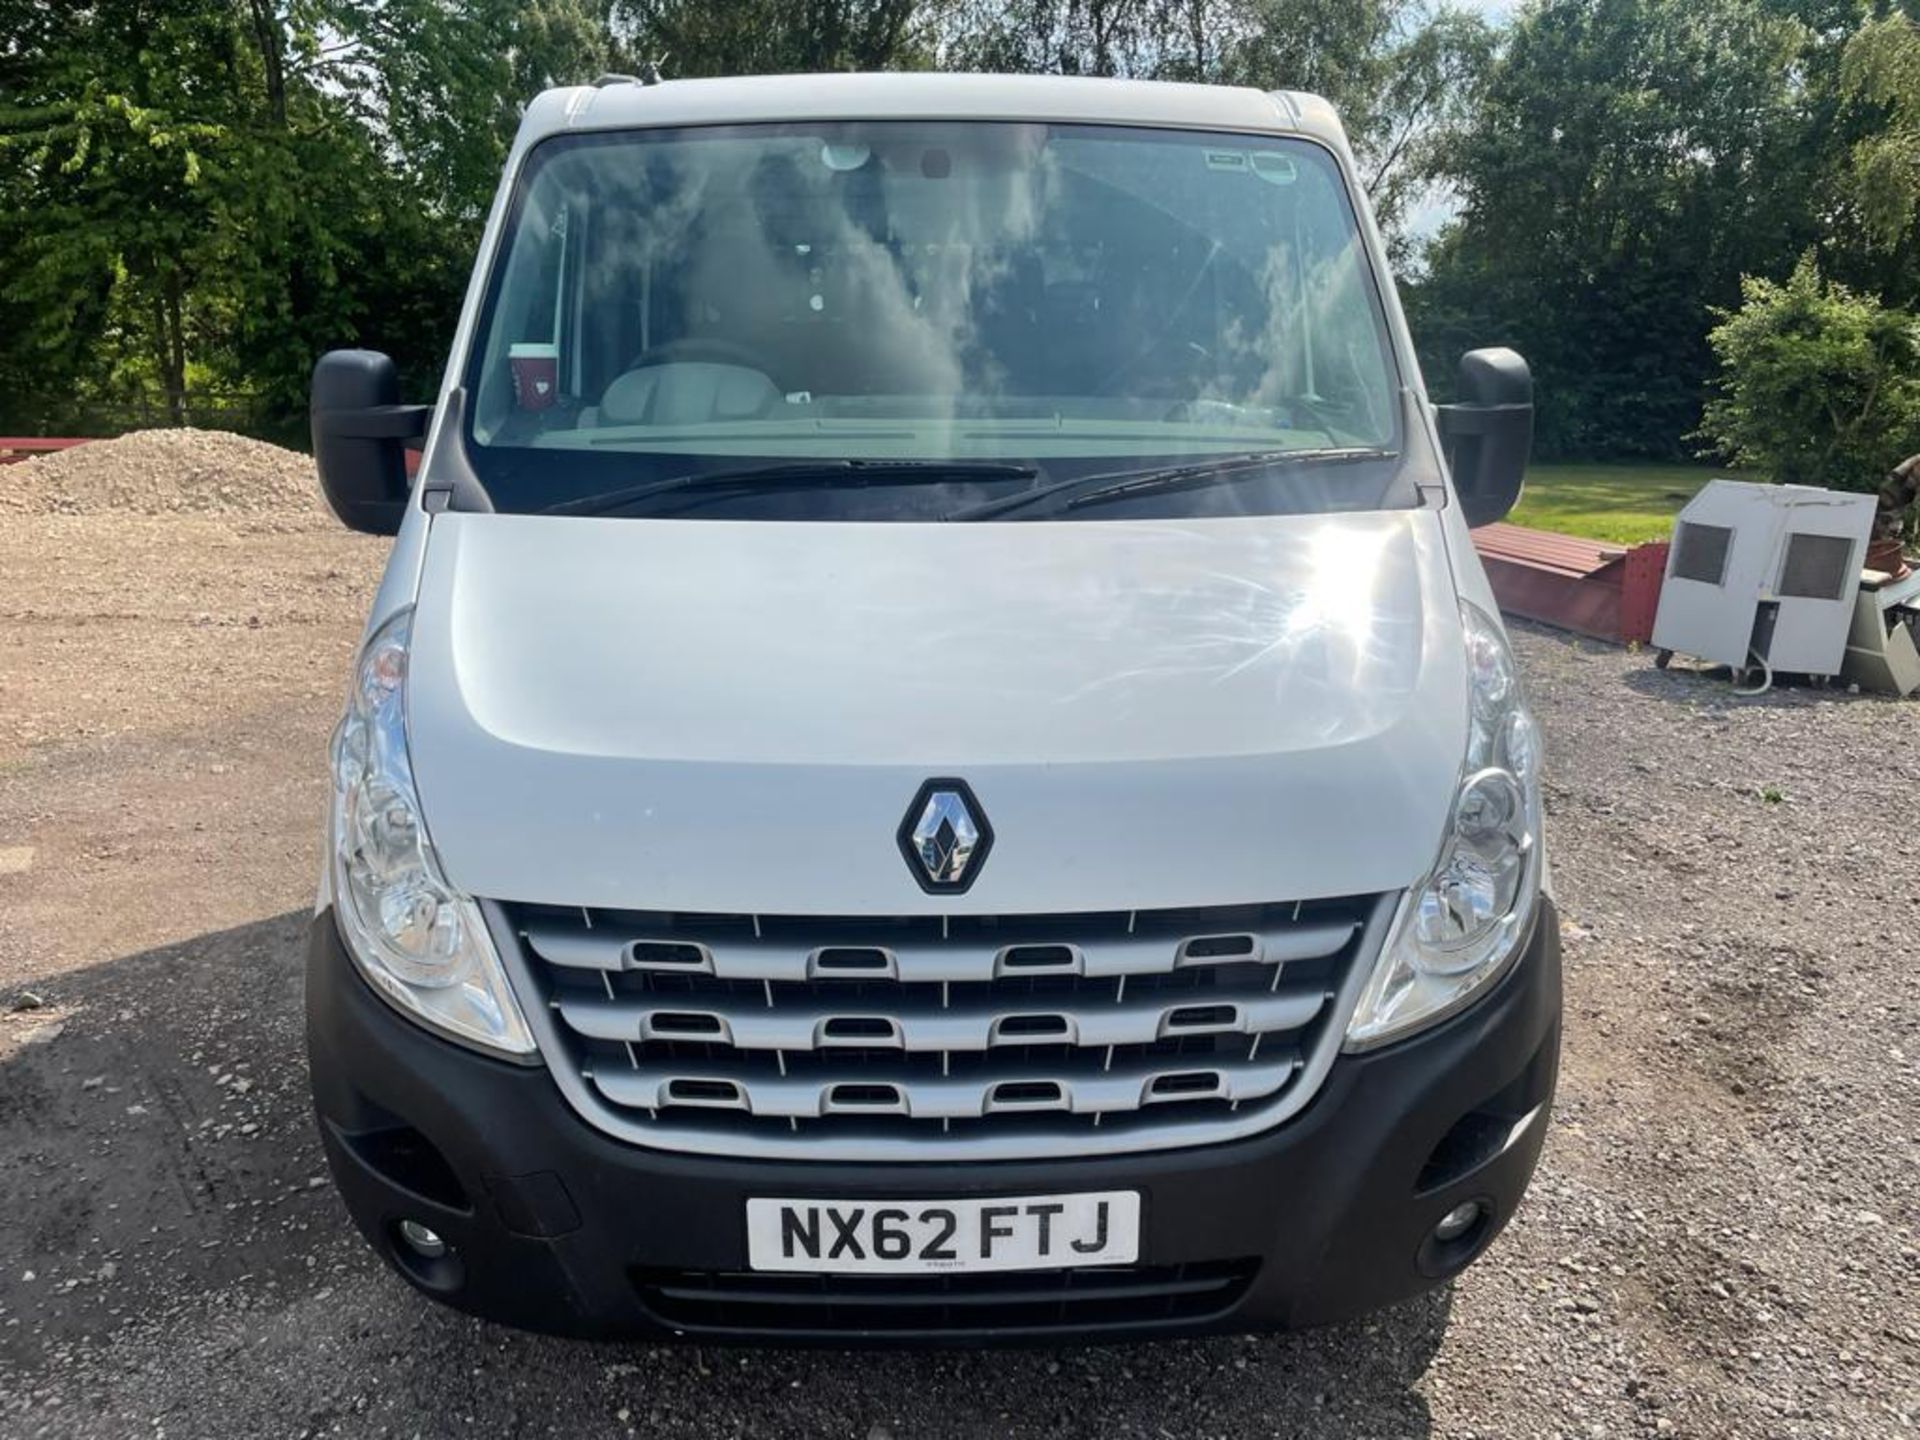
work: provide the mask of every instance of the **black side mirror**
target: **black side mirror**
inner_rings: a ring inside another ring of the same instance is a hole
[[[1476,527],[1504,519],[1520,498],[1531,449],[1534,418],[1532,378],[1526,361],[1512,349],[1492,348],[1468,352],[1459,363],[1456,403],[1438,407],[1439,428],[1453,480],[1468,526]]]
[[[311,428],[314,454],[322,490],[335,513],[349,528],[375,534],[396,534],[404,515],[409,491],[405,455],[406,441],[425,435],[434,407],[400,404],[397,370],[387,355],[365,350],[339,350],[326,353],[315,366],[311,383]]]

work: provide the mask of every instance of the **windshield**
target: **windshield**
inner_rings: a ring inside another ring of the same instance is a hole
[[[873,122],[624,132],[558,138],[532,152],[514,200],[466,374],[469,458],[500,509],[531,510],[707,472],[781,465],[781,483],[676,487],[620,513],[688,513],[689,518],[928,518],[1068,477],[1271,452],[1396,449],[1399,389],[1366,255],[1338,167],[1321,147],[1275,137],[986,122]],[[1380,505],[1393,467],[1297,465],[1227,487],[1166,487],[1107,512],[1173,514]],[[848,462],[943,462],[933,474]],[[819,485],[795,470],[821,461]]]

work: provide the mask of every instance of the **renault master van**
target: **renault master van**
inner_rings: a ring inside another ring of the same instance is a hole
[[[308,1033],[317,1117],[337,1185],[366,1240],[420,1291],[488,1318],[569,1334],[863,1343],[1125,1338],[1319,1323],[1403,1298],[1461,1272],[1514,1216],[1544,1139],[1559,1047],[1559,957],[1542,840],[1541,742],[1468,530],[1511,507],[1531,440],[1531,380],[1511,351],[1469,354],[1449,405],[1429,404],[1350,150],[1328,105],[1308,95],[1117,81],[915,74],[602,84],[540,95],[513,144],[436,403],[405,405],[386,357],[330,353],[313,375],[313,441],[324,492],[348,526],[395,536],[333,743],[327,862],[308,952]]]

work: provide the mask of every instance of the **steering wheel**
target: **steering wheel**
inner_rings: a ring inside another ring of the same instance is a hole
[[[743,345],[723,339],[702,337],[684,337],[650,348],[630,363],[628,372],[650,367],[686,362],[704,362],[728,365],[751,370],[765,376],[778,389],[784,390],[764,356]]]

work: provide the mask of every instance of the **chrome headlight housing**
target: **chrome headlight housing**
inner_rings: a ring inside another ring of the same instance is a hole
[[[412,610],[402,610],[371,635],[359,657],[345,715],[334,735],[331,750],[334,785],[330,843],[333,904],[346,948],[367,980],[395,1006],[423,1024],[472,1045],[516,1056],[531,1055],[536,1047],[476,904],[446,883],[426,831],[409,759],[405,704]]]
[[[1505,972],[1527,936],[1541,886],[1540,735],[1526,704],[1512,653],[1497,622],[1469,602],[1460,603],[1471,694],[1467,752],[1457,793],[1437,860],[1427,876],[1404,896],[1348,1028],[1346,1048],[1356,1050],[1379,1046],[1451,1014]]]

